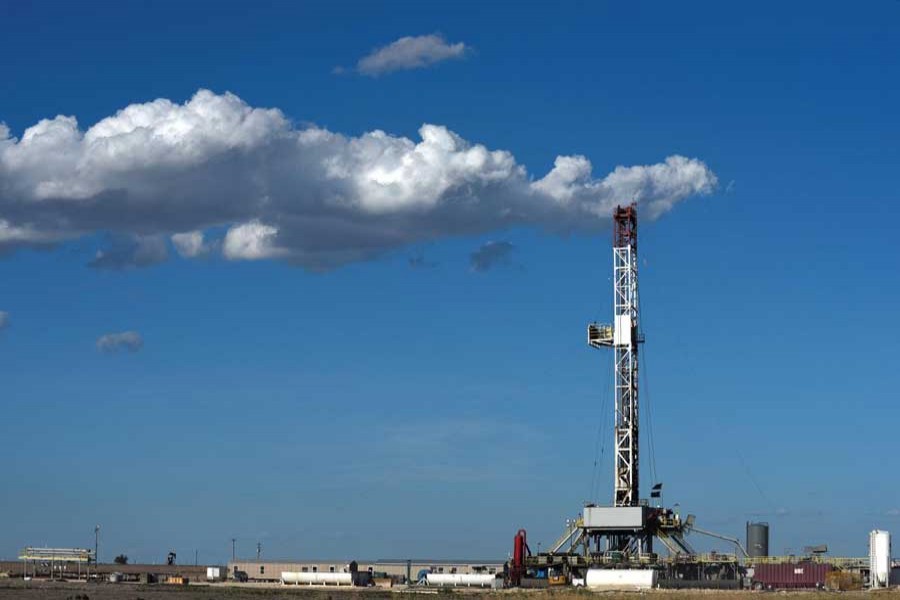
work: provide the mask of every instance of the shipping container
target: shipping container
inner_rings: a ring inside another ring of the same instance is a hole
[[[763,564],[754,565],[753,582],[753,587],[760,589],[811,589],[824,587],[828,573],[832,570],[832,565],[809,562],[795,562],[797,563]]]

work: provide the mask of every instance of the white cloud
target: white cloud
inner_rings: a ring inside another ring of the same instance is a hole
[[[93,268],[117,270],[146,267],[162,263],[168,259],[168,249],[164,239],[157,235],[137,235],[128,237],[115,237],[107,249],[97,251],[94,259],[87,264]]]
[[[590,161],[583,156],[560,156],[547,176],[535,180],[510,152],[469,142],[441,125],[424,124],[418,141],[376,130],[351,138],[314,126],[295,128],[279,110],[252,108],[233,94],[218,95],[203,89],[183,105],[164,100],[131,105],[82,132],[73,116],[40,121],[17,139],[0,128],[0,250],[53,243],[108,231],[114,246],[100,253],[93,265],[117,268],[155,264],[167,258],[166,236],[185,257],[205,246],[210,228],[230,227],[221,248],[228,259],[280,258],[315,270],[370,258],[390,250],[449,236],[480,234],[511,226],[529,226],[560,233],[606,230],[615,204],[637,201],[645,215],[655,217],[692,195],[710,193],[717,184],[716,176],[702,161],[675,155],[653,165],[618,167],[606,177],[595,178]]]
[[[224,240],[223,252],[226,257],[233,260],[254,260],[277,257],[283,255],[286,251],[273,245],[278,233],[277,228],[254,221],[235,226],[229,229]]]
[[[205,254],[209,251],[209,247],[204,243],[204,233],[201,231],[194,231],[190,232],[172,234],[171,239],[174,246],[179,255],[186,258],[193,258]]]
[[[10,318],[8,312],[4,311],[0,311],[0,330],[4,329],[9,323]]]
[[[464,57],[471,50],[463,42],[449,44],[439,33],[419,36],[404,36],[385,46],[377,48],[358,62],[357,71],[366,75],[375,76],[401,70],[406,70],[426,67],[442,61]],[[343,73],[343,69],[335,72]]]
[[[3,219],[0,219],[0,249],[6,245],[10,245],[28,243],[42,243],[55,241],[54,236],[36,230],[30,226],[16,226]]]
[[[103,335],[97,339],[96,344],[97,348],[102,352],[109,353],[126,350],[133,353],[142,349],[143,345],[143,338],[137,331],[125,331],[124,332],[110,333]]]

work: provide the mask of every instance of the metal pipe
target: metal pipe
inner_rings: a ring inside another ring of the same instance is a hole
[[[726,536],[705,530],[699,528],[693,525],[690,530],[707,536],[716,538],[733,543],[738,548],[745,558],[750,558],[748,553],[738,539]]]

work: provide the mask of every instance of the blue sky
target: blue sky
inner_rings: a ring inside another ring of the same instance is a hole
[[[896,447],[900,284],[895,241],[900,130],[899,3],[687,3],[565,3],[558,7],[468,3],[168,3],[23,3],[0,0],[0,117],[16,140],[42,119],[73,114],[83,130],[129,105],[166,97],[179,106],[201,89],[235,94],[250,107],[279,108],[296,131],[312,124],[353,138],[377,129],[418,142],[422,123],[445,126],[466,140],[512,153],[535,181],[552,169],[557,155],[585,155],[599,181],[619,165],[654,165],[675,154],[703,161],[719,180],[713,193],[690,193],[656,220],[641,219],[641,287],[646,348],[644,401],[652,407],[656,467],[667,497],[706,528],[741,537],[748,518],[771,522],[773,552],[826,542],[839,555],[863,555],[869,529],[899,530],[900,486],[888,469]],[[587,499],[609,501],[610,487],[609,356],[586,348],[584,326],[611,314],[609,230],[573,231],[533,220],[448,231],[446,221],[415,221],[436,231],[326,266],[297,263],[304,243],[262,260],[228,260],[216,251],[232,222],[204,229],[211,250],[200,258],[183,259],[166,240],[167,258],[144,268],[106,269],[86,266],[164,212],[156,207],[57,241],[9,247],[0,260],[0,308],[9,318],[0,331],[0,453],[5,459],[0,554],[11,558],[23,545],[91,545],[94,523],[103,524],[103,558],[122,552],[139,561],[162,561],[169,550],[209,563],[230,558],[230,538],[238,538],[238,554],[289,557],[505,556],[518,527],[546,546]],[[372,76],[353,71],[361,58],[405,36],[435,35],[467,47],[460,57]],[[24,224],[15,193],[19,172],[0,167],[0,220]],[[469,260],[486,242],[505,242],[512,250],[491,268],[475,272]],[[99,352],[100,335],[139,331],[140,351]],[[598,470],[592,468],[600,428],[605,433]],[[650,457],[645,444],[644,486],[650,483]]]

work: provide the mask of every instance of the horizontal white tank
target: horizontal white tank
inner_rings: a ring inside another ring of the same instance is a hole
[[[487,587],[491,586],[496,578],[494,574],[460,574],[438,573],[428,573],[425,578],[425,583],[430,586],[444,586],[467,587],[477,586],[480,587]]]
[[[586,574],[585,581],[586,587],[593,589],[618,590],[643,590],[655,588],[657,584],[657,571],[650,569],[589,569]]]
[[[281,581],[285,584],[327,585],[352,585],[352,573],[312,572],[281,572]]]

